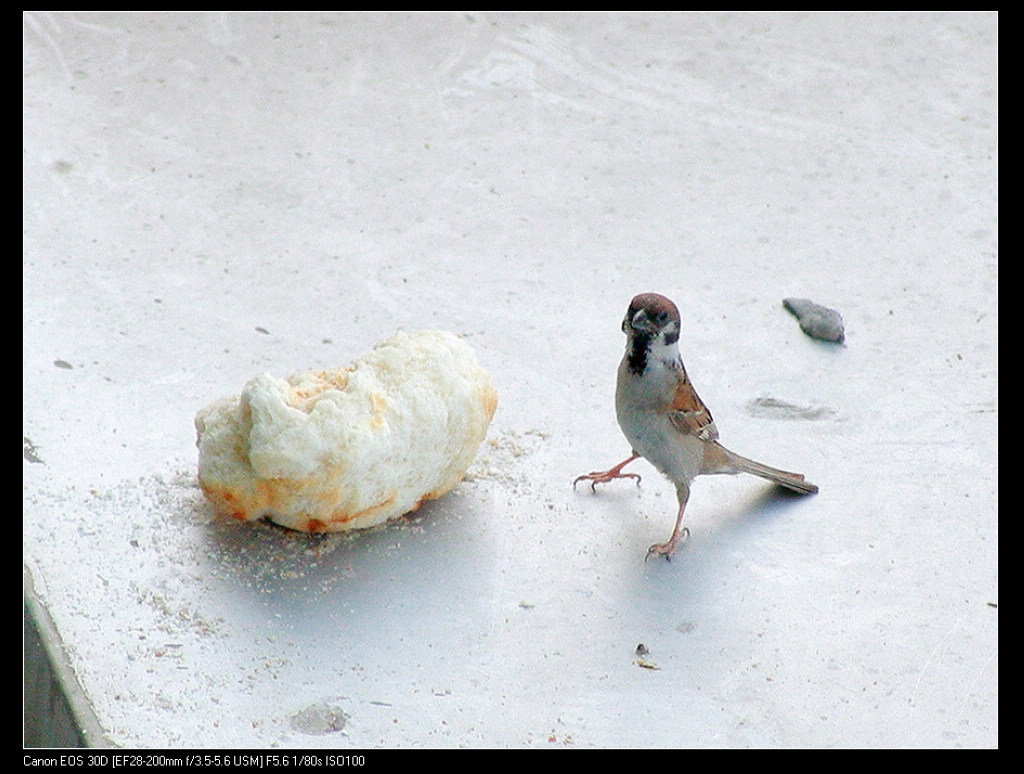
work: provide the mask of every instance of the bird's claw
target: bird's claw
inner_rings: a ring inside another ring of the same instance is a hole
[[[656,543],[649,548],[645,557],[645,562],[649,559],[652,554],[663,556],[667,561],[671,561],[672,556],[675,552],[680,544],[686,541],[689,536],[689,530],[684,528],[677,534],[673,535],[671,539],[666,543]]]
[[[596,491],[596,483],[607,483],[613,480],[621,478],[631,478],[635,479],[638,486],[641,480],[641,475],[632,473],[613,473],[608,471],[604,472],[593,472],[579,476],[572,483],[574,490],[579,481],[590,480],[592,491]]]

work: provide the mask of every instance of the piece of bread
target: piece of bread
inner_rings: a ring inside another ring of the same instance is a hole
[[[266,517],[283,526],[308,532],[339,531],[369,527],[416,510],[423,501],[441,497],[461,480],[485,435],[497,404],[497,392],[468,344],[445,330],[398,334],[380,344],[349,368],[296,374],[285,381],[263,373],[249,382],[240,395],[222,399],[201,410],[196,417],[200,485],[220,513],[245,521]]]

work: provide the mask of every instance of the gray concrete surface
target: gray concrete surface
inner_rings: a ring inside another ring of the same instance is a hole
[[[172,747],[993,747],[998,745],[998,186],[997,16],[992,13],[25,13],[23,27],[24,559],[31,600],[53,621],[50,636],[109,745]],[[255,375],[346,365],[397,329],[446,328],[466,337],[493,376],[502,401],[469,479],[407,523],[356,535],[315,538],[217,521],[195,483],[194,413]],[[642,462],[643,484],[572,491],[575,475],[614,464],[628,454],[611,408],[622,315],[634,292],[661,291],[680,305],[686,366],[730,449],[805,474],[822,488],[815,498],[786,499],[751,477],[698,480],[689,508],[690,540],[672,563],[643,561],[647,546],[672,530],[673,490]],[[808,339],[781,300],[802,297],[840,311],[847,329],[844,347]]]

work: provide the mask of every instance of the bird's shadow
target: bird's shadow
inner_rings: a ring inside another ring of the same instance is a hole
[[[705,531],[711,533],[727,534],[731,532],[741,532],[760,527],[784,516],[800,503],[813,495],[798,493],[779,485],[768,485],[759,488],[745,495],[738,496],[726,511],[724,506],[710,513],[705,513],[700,520],[704,522]]]

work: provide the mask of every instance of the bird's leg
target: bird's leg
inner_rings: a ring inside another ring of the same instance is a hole
[[[593,472],[577,477],[573,482],[573,488],[580,480],[590,480],[593,491],[598,483],[606,483],[618,478],[635,478],[638,485],[641,479],[640,475],[631,473],[622,473],[621,470],[627,465],[638,458],[639,454],[633,453],[629,458],[607,471],[599,472]]]
[[[664,556],[669,561],[680,544],[686,541],[689,535],[689,530],[681,527],[685,507],[688,500],[689,492],[688,486],[680,483],[677,487],[677,495],[679,506],[675,527],[669,541],[652,545],[648,550],[645,560],[653,554]]]

